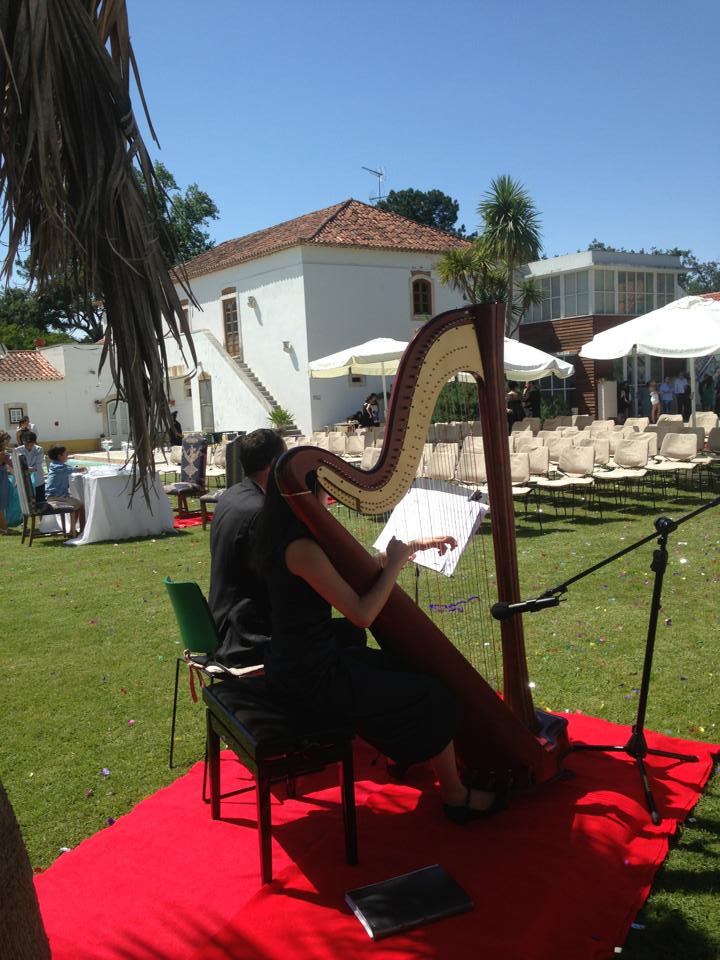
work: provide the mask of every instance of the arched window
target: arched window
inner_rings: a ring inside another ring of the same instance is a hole
[[[432,314],[432,286],[430,281],[425,278],[417,278],[412,281],[412,305],[413,317],[420,319],[424,319]]]

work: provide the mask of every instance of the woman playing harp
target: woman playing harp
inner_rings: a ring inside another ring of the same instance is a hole
[[[441,314],[422,326],[404,354],[394,384],[381,456],[375,468],[365,473],[326,451],[309,447],[294,448],[279,459],[275,480],[293,513],[303,522],[341,576],[359,596],[365,596],[378,578],[377,563],[312,494],[305,479],[311,474],[338,501],[361,514],[376,516],[393,508],[404,497],[415,479],[437,397],[446,383],[459,372],[469,371],[476,377],[491,512],[498,600],[510,604],[520,600],[508,443],[505,425],[505,381],[503,365],[504,319],[502,304],[469,307]],[[403,590],[394,586],[372,626],[381,647],[417,671],[438,678],[462,705],[462,720],[455,740],[461,764],[472,778],[492,770],[499,781],[538,782],[554,778],[567,747],[565,720],[534,709],[529,685],[521,618],[515,615],[501,622],[503,685],[502,698]],[[482,647],[485,637],[477,636],[477,645]]]
[[[402,766],[430,759],[437,775],[446,815],[457,824],[490,816],[505,807],[505,794],[467,788],[459,776],[453,741],[462,709],[440,682],[425,674],[413,672],[383,651],[356,645],[343,645],[337,633],[346,633],[330,615],[333,606],[359,628],[370,627],[385,606],[399,573],[414,551],[435,547],[442,553],[456,545],[452,538],[409,544],[393,539],[380,557],[378,575],[368,590],[360,595],[338,572],[308,528],[296,518],[271,473],[258,526],[257,563],[269,589],[273,624],[271,649],[264,666],[271,686],[285,699],[303,709],[342,714],[352,722],[357,734]],[[321,504],[326,507],[326,493],[312,478],[309,484]]]

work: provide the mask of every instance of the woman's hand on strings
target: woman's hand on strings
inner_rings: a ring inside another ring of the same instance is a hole
[[[430,549],[436,549],[440,555],[444,555],[448,550],[456,549],[457,545],[455,538],[449,535],[443,535],[421,540],[417,540],[411,541],[410,545],[413,553]]]

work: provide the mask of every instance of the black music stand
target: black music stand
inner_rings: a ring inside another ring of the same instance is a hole
[[[572,747],[572,751],[622,752],[633,758],[638,765],[648,809],[653,823],[657,826],[661,821],[653,797],[645,764],[645,756],[652,755],[692,762],[698,761],[698,756],[648,748],[645,736],[645,721],[659,612],[661,608],[661,599],[663,580],[668,561],[667,542],[669,534],[675,531],[679,525],[720,504],[718,497],[676,521],[666,517],[659,517],[654,524],[656,532],[636,542],[535,598],[515,604],[497,604],[492,611],[496,619],[502,619],[515,613],[535,612],[546,607],[559,605],[560,595],[565,593],[570,585],[652,540],[657,536],[658,547],[654,550],[651,568],[654,574],[654,579],[638,708],[630,737],[624,745],[610,744],[578,744]]]

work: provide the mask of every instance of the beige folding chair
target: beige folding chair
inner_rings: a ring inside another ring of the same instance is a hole
[[[352,434],[347,436],[344,458],[349,461],[359,462],[366,448],[363,435]]]
[[[525,517],[527,517],[527,505],[529,497],[536,489],[535,484],[530,484],[530,459],[528,451],[510,454],[511,481],[513,501],[520,500],[523,504]],[[536,492],[537,514],[542,530],[541,512],[539,506],[539,500]]]
[[[595,451],[593,446],[578,446],[571,443],[560,450],[557,471],[550,470],[547,478],[539,478],[537,482],[537,490],[550,490],[554,508],[557,514],[558,505],[557,494],[568,490],[573,493],[580,488],[590,492],[594,484],[593,476]],[[573,494],[572,501],[572,514],[574,517],[575,498]],[[564,513],[568,512],[563,501]],[[549,459],[552,461],[552,452]]]
[[[549,438],[546,442],[546,446],[549,451],[549,458],[551,463],[558,464],[562,451],[573,447],[573,438],[566,438],[556,435],[555,437]]]
[[[464,444],[455,469],[455,479],[458,483],[486,492],[487,472],[483,450]]]
[[[691,480],[692,474],[699,468],[696,461],[697,447],[697,439],[694,433],[685,434],[672,432],[665,435],[658,455],[648,462],[647,468],[650,476],[660,479],[664,493],[666,488],[665,481],[669,476],[675,479],[676,495],[679,495],[680,476],[683,474]],[[700,491],[702,495],[702,487],[700,483]]]
[[[706,438],[709,436],[711,430],[718,427],[718,415],[711,411],[697,411],[695,416],[696,418],[696,426],[703,428]]]
[[[380,458],[382,451],[380,447],[369,446],[364,449],[360,463],[360,469],[366,471],[371,470],[376,464]]]
[[[618,503],[626,502],[628,489],[634,483],[639,484],[647,476],[648,444],[644,442],[639,442],[629,437],[620,439],[615,449],[614,458],[608,463],[606,467],[596,466],[593,474],[598,494],[605,485],[611,485]]]
[[[547,478],[549,469],[549,450],[543,445],[528,451],[530,471],[529,483],[536,484],[541,477]]]
[[[347,443],[347,434],[339,431],[333,431],[328,434],[328,443],[327,450],[341,457],[345,455]]]
[[[636,428],[640,432],[644,431],[649,424],[649,417],[627,417],[623,426]]]
[[[455,443],[438,443],[423,467],[422,476],[427,478],[448,481],[454,478],[459,455],[459,445]]]
[[[530,451],[544,446],[542,439],[528,434],[528,432],[523,432],[523,433],[515,436],[515,452],[525,452],[529,453]]]

